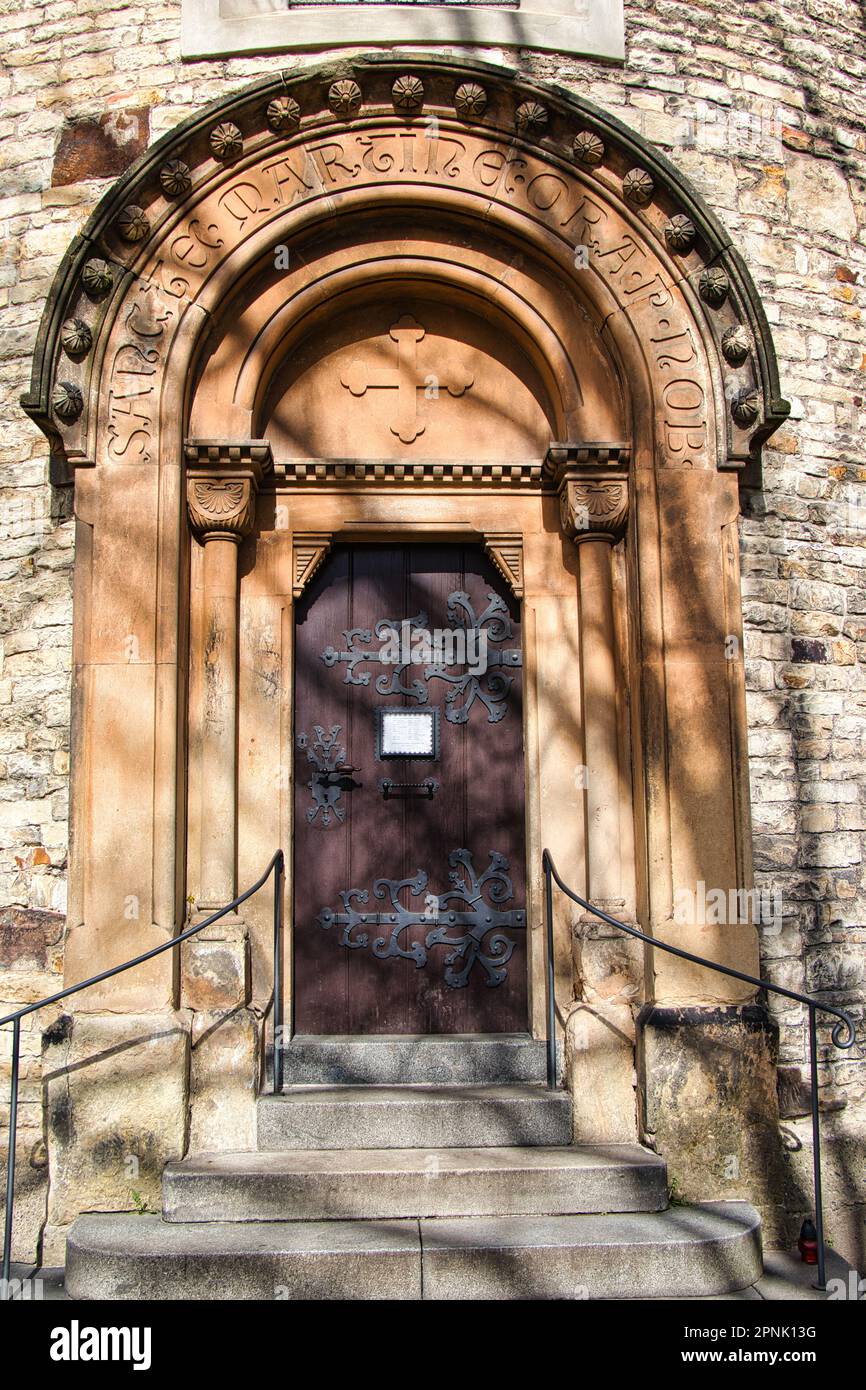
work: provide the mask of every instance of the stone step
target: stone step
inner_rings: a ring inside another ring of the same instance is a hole
[[[690,1207],[678,1206],[661,1213],[450,1219],[422,1221],[424,1299],[438,1300],[581,1299],[688,1297],[725,1294],[753,1285],[762,1274],[760,1218],[756,1210],[743,1201]]]
[[[209,1153],[166,1165],[163,1176],[163,1217],[171,1222],[254,1221],[290,1221],[363,1218],[376,1219],[541,1213],[552,1214],[663,1210],[667,1202],[666,1164],[655,1154],[639,1146],[600,1147],[319,1150],[296,1150],[283,1153]]]
[[[420,1243],[417,1222],[214,1223],[206,1224],[165,1223],[159,1216],[114,1214],[81,1216],[74,1223],[67,1239],[66,1290],[73,1299],[167,1300],[378,1299],[419,1299],[421,1295]]]
[[[546,1044],[525,1034],[456,1035],[427,1036],[395,1035],[295,1036],[284,1048],[284,1084],[347,1085],[442,1084],[461,1085],[533,1082],[542,1084],[546,1078]],[[273,1047],[268,1047],[267,1074],[272,1081]]]
[[[539,1146],[568,1145],[572,1137],[570,1097],[564,1092],[526,1084],[506,1086],[295,1087],[278,1096],[260,1096],[257,1105],[259,1151],[303,1149],[366,1149]]]
[[[66,1292],[74,1299],[164,1300],[169,1299],[409,1299],[414,1300],[672,1298],[727,1294],[754,1284],[761,1275],[760,1219],[746,1203],[721,1203],[650,1213],[603,1215],[472,1217],[414,1221],[171,1223],[154,1216],[119,1214],[82,1216],[74,1223],[67,1242]]]

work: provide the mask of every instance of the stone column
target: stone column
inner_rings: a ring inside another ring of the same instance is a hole
[[[624,534],[628,510],[628,479],[620,468],[600,467],[595,456],[583,462],[569,461],[560,473],[559,495],[562,532],[579,548],[579,631],[585,777],[587,896],[593,905],[625,920],[626,899],[621,844],[621,806],[624,784],[621,774],[618,723],[618,677],[615,641],[612,547]],[[574,1105],[575,1139],[586,1142],[629,1142],[637,1137],[634,1083],[634,1020],[631,1006],[642,980],[642,947],[625,934],[576,909],[572,925],[576,1005],[570,1013],[566,1036],[567,1062]]]
[[[201,739],[202,800],[200,893],[193,921],[205,918],[237,895],[238,566],[239,546],[254,527],[257,491],[271,465],[270,447],[259,441],[243,444],[196,441],[186,444],[188,516],[193,533],[203,548],[202,649],[196,656],[203,663],[204,711]],[[232,912],[205,930],[184,948],[182,1003],[192,1011],[191,1133],[197,1147],[218,1148],[250,1145],[259,1028],[247,1007],[251,991],[248,931],[243,916]]]
[[[595,476],[579,478],[568,472],[560,488],[560,511],[562,528],[579,549],[580,644],[586,778],[588,896],[603,909],[624,905],[620,847],[620,793],[616,673],[611,547],[624,531],[628,507],[627,480]]]
[[[236,793],[238,545],[252,525],[251,487],[247,481],[227,485],[245,495],[242,506],[220,522],[234,529],[204,529],[211,521],[206,510],[228,494],[217,482],[195,479],[188,486],[190,520],[204,548],[204,629],[207,635],[204,662],[206,698],[202,746],[202,779],[207,810],[202,823],[200,908],[215,910],[236,896]]]
[[[255,499],[265,468],[271,465],[268,445],[223,445],[206,442],[187,445],[187,504],[191,527],[204,549],[204,653],[205,719],[202,735],[202,784],[207,807],[202,826],[200,908],[214,910],[229,902],[237,893],[236,852],[237,824],[238,549],[243,538],[251,532],[255,519]]]

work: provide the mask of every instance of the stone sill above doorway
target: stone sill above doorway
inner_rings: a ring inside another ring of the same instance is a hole
[[[501,4],[479,3],[474,0],[452,0],[446,4],[392,3],[387,0],[357,0],[342,5],[323,2],[294,4],[289,0],[183,0],[181,45],[183,59],[300,51],[317,47],[448,43],[481,46],[523,47],[622,61],[625,57],[623,0],[518,0]]]

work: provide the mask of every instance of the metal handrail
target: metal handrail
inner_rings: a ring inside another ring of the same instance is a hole
[[[549,851],[545,849],[542,856],[545,891],[548,970],[548,1009],[547,1072],[549,1089],[556,1085],[556,1058],[553,947],[553,880],[567,897],[602,921],[657,949],[765,990],[805,1004],[809,1010],[809,1028],[815,1224],[817,1235],[818,1289],[826,1290],[826,1281],[819,1125],[816,1014],[818,1010],[833,1015],[839,1020],[830,1031],[833,1044],[840,1049],[850,1048],[855,1043],[855,1022],[848,1013],[811,997],[707,959],[649,936],[592,905],[565,884],[559,874]],[[843,1041],[842,1026],[847,1029],[847,1037]]]
[[[275,877],[274,890],[274,1093],[282,1089],[282,1037],[283,1015],[282,992],[282,916],[285,861],[283,850],[278,848],[260,878],[250,888],[201,922],[163,943],[136,957],[30,1004],[0,1019],[0,1027],[13,1024],[12,1061],[10,1084],[10,1112],[6,1183],[4,1240],[2,1265],[3,1297],[8,1297],[14,1208],[14,1179],[17,1127],[18,1072],[20,1051],[20,1024],[23,1017],[143,963],[168,950],[173,950],[238,907],[259,890],[273,873]]]

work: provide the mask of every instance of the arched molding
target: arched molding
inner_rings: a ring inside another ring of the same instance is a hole
[[[157,457],[155,432],[167,413],[162,383],[169,337],[196,347],[226,286],[252,274],[265,247],[298,235],[311,221],[324,228],[353,212],[362,182],[380,199],[422,212],[459,190],[474,215],[513,229],[525,243],[540,236],[561,265],[571,257],[570,279],[602,332],[623,356],[629,332],[654,348],[650,367],[662,463],[666,438],[674,466],[742,467],[757,460],[762,442],[788,412],[779,390],[771,335],[751,278],[718,219],[676,170],[642,138],[599,109],[563,90],[529,82],[491,65],[428,55],[405,58],[377,55],[350,60],[341,66],[361,91],[359,108],[345,117],[331,97],[334,68],[310,68],[290,78],[265,79],[214,104],[154,145],[107,194],[60,267],[41,326],[30,391],[22,403],[50,437],[58,471],[102,460]],[[690,352],[706,411],[703,461],[687,459],[698,428],[671,426],[663,417],[670,398],[682,414],[687,394],[672,386],[678,358]],[[424,107],[412,116],[395,115],[390,90],[403,68],[423,77]],[[455,90],[471,81],[484,88],[487,104],[482,116],[462,115],[454,103]],[[533,133],[515,115],[530,100],[543,106],[548,120]],[[278,120],[287,100],[298,103],[298,124]],[[658,330],[667,328],[674,347],[667,363]],[[587,245],[589,266],[574,266],[574,251]],[[71,325],[86,325],[70,355]],[[725,423],[715,442],[710,415]],[[139,389],[132,397],[119,389],[133,380]]]
[[[276,374],[297,343],[315,333],[317,328],[349,307],[376,296],[386,280],[389,296],[447,292],[451,301],[478,313],[500,327],[523,348],[544,383],[554,418],[551,423],[555,436],[568,435],[568,423],[577,421],[582,403],[579,376],[560,336],[531,303],[497,282],[489,273],[422,257],[382,255],[374,264],[360,255],[357,263],[320,278],[271,311],[255,317],[249,326],[244,322],[243,350],[239,351],[237,331],[232,339],[229,366],[241,363],[233,378],[222,380],[216,368],[217,382],[207,398],[224,411],[226,400],[237,413],[239,436],[245,430],[256,436],[261,407]],[[211,429],[206,418],[197,419],[194,413],[190,427],[198,434],[207,435]]]

